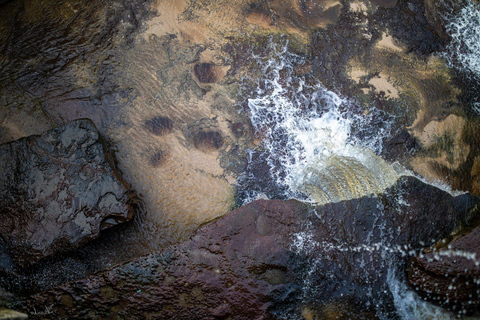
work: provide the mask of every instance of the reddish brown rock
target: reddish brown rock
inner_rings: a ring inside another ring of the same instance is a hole
[[[97,237],[101,230],[129,219],[133,216],[132,201],[129,197],[129,192],[117,178],[117,173],[107,161],[107,154],[98,132],[91,120],[76,120],[66,125],[49,131],[39,136],[32,136],[0,146],[0,233],[16,263],[23,267],[28,266],[47,256],[54,255],[74,249]]]
[[[420,249],[424,243],[430,243],[448,235],[453,229],[455,221],[467,206],[463,197],[454,198],[445,192],[422,183],[415,178],[402,177],[397,185],[378,197],[367,197],[314,208],[296,201],[260,200],[249,204],[200,229],[190,240],[166,252],[146,256],[113,268],[32,296],[23,301],[22,310],[30,313],[41,306],[50,306],[51,316],[73,319],[123,318],[138,319],[295,319],[306,313],[316,318],[326,314],[335,306],[336,314],[354,314],[360,319],[374,319],[380,314],[385,318],[397,318],[386,278],[392,270],[399,270],[396,276],[401,278],[408,256],[405,251]]]
[[[472,231],[455,239],[447,245],[439,249],[428,249],[420,255],[412,259],[409,271],[409,281],[418,291],[430,298],[444,305],[462,309],[471,312],[479,311],[480,303],[480,226]]]

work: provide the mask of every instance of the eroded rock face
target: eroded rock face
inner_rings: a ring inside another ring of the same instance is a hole
[[[145,318],[166,319],[177,318],[196,319],[298,319],[303,315],[323,319],[335,316],[361,319],[396,318],[392,296],[386,280],[392,272],[401,278],[409,251],[421,249],[423,243],[431,243],[449,234],[453,229],[455,221],[476,202],[465,201],[464,196],[455,198],[443,191],[425,184],[414,178],[403,176],[396,185],[377,198],[364,198],[326,205],[314,208],[296,201],[260,200],[247,205],[202,228],[189,240],[164,253],[149,255],[113,268],[32,296],[23,302],[23,310],[30,311],[35,307],[46,305],[51,306],[52,317],[66,317],[70,319],[117,318],[141,319]]]
[[[28,266],[47,256],[58,254],[75,248],[97,237],[101,230],[130,219],[134,215],[133,203],[125,186],[116,177],[117,173],[110,165],[99,134],[91,121],[86,119],[74,121],[66,125],[46,132],[39,136],[32,136],[0,146],[0,198],[1,208],[0,233],[16,263],[24,267]]]

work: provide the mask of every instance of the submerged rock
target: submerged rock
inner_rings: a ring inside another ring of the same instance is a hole
[[[0,199],[1,207],[0,234],[15,262],[22,267],[27,267],[45,257],[65,252],[74,249],[99,236],[101,230],[130,219],[134,215],[133,204],[128,191],[118,178],[118,173],[109,162],[109,155],[94,125],[89,119],[75,121],[47,132],[39,136],[32,136],[0,146]]]
[[[469,206],[479,202],[476,198],[467,205],[462,196],[454,198],[445,192],[411,177],[402,177],[397,184],[378,197],[368,197],[320,206],[315,208],[297,201],[259,200],[243,207],[202,228],[189,240],[163,253],[149,255],[27,298],[21,305],[23,310],[32,312],[37,306],[51,305],[52,316],[85,319],[126,317],[130,319],[154,318],[159,319],[183,318],[194,319],[298,319],[306,315],[313,319],[335,315],[359,319],[396,318],[393,294],[389,287],[389,279],[393,276],[401,279],[409,251],[417,251],[426,243],[431,243],[451,233],[457,220]]]

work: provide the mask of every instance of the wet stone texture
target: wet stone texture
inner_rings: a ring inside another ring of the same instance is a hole
[[[118,174],[108,161],[109,155],[106,151],[95,125],[89,120],[79,120],[46,132],[39,136],[32,136],[0,146],[0,200],[1,206],[0,235],[16,263],[24,268],[45,257],[69,251],[99,236],[101,230],[130,219],[134,213],[133,201],[129,197],[130,192],[117,178]]]
[[[396,318],[392,295],[386,279],[393,274],[401,281],[410,250],[417,252],[424,246],[452,233],[456,221],[480,201],[469,195],[455,197],[411,177],[402,177],[397,184],[378,197],[356,199],[314,208],[296,201],[260,200],[249,204],[200,229],[191,239],[160,254],[152,254],[32,296],[17,305],[19,309],[30,313],[41,306],[50,306],[51,317],[74,319],[122,318],[135,319],[302,319],[307,314],[313,319],[339,318],[376,319],[381,316]],[[32,314],[32,319],[40,318]]]
[[[477,227],[468,233],[460,235],[446,245],[444,242],[440,248],[431,248],[427,249],[420,255],[412,259],[409,270],[409,282],[422,294],[446,307],[463,310],[472,313],[478,312],[480,305],[480,250],[479,246],[480,240],[480,227]]]

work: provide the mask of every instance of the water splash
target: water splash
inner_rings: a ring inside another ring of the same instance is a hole
[[[259,84],[255,96],[247,101],[252,123],[259,134],[264,136],[263,144],[269,155],[267,161],[270,166],[272,177],[277,184],[286,187],[286,198],[295,198],[320,204],[341,201],[379,193],[395,183],[399,176],[393,167],[376,155],[381,149],[381,141],[390,131],[388,120],[383,128],[373,127],[373,119],[382,116],[378,110],[361,110],[352,102],[327,89],[318,81],[313,85],[307,83],[303,77],[295,75],[294,66],[301,58],[288,52],[285,46],[278,48],[272,45],[276,53],[273,58],[256,57],[264,67],[264,80]]]
[[[448,47],[448,49],[453,56],[458,60],[458,66],[473,72],[478,76],[480,76],[480,60],[478,59],[480,52],[480,9],[478,4],[473,1],[467,1],[465,5],[456,16],[449,19],[450,21],[446,26],[446,30],[452,38],[451,42]],[[447,57],[447,59],[452,66],[453,64],[452,57]]]
[[[400,281],[396,275],[398,273],[393,271],[393,269],[389,269],[387,280],[388,286],[393,296],[395,307],[401,319],[406,320],[414,319],[431,320],[448,320],[456,318],[454,314],[433,305],[423,300],[402,281]]]
[[[450,67],[457,68],[465,73],[467,77],[474,82],[478,82],[480,78],[480,7],[477,1],[466,0],[459,11],[454,14],[455,10],[446,13],[445,18],[448,22],[446,25],[446,32],[451,36],[451,41],[446,50],[442,55],[446,60]],[[472,100],[469,104],[472,111],[480,116],[480,98],[473,92]]]

